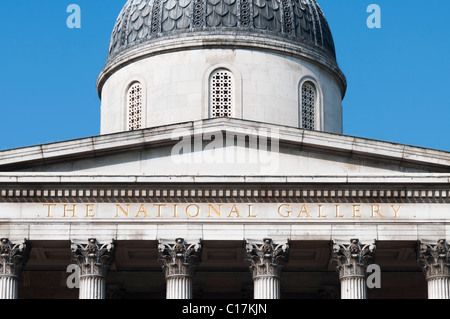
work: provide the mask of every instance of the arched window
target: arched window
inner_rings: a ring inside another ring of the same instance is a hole
[[[229,71],[225,69],[218,69],[213,72],[210,77],[210,85],[209,89],[210,103],[210,113],[212,118],[223,117],[233,117],[234,93],[234,81],[233,74]]]
[[[315,119],[316,93],[316,89],[313,83],[309,82],[305,82],[302,86],[301,91],[301,122],[302,128],[310,130],[315,130]]]
[[[128,90],[127,97],[127,123],[129,131],[137,130],[142,128],[142,88],[141,84],[137,82],[132,85]]]

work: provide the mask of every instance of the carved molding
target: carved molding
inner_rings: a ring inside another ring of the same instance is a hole
[[[8,238],[2,238],[0,241],[0,277],[19,277],[22,270],[29,258],[31,250],[31,246],[29,242],[25,239],[23,243],[17,244],[12,243]]]
[[[186,243],[183,238],[177,238],[174,243],[172,242],[168,242],[160,241],[158,247],[158,260],[165,274],[166,279],[175,276],[182,276],[193,277],[197,267],[201,259],[202,246],[200,241],[193,244]]]
[[[438,277],[450,277],[450,273],[449,269],[450,265],[450,254],[449,245],[445,239],[441,239],[436,242],[429,242],[419,241],[417,245],[417,260],[423,271],[425,275],[427,280],[432,279]]]
[[[269,276],[280,277],[283,270],[288,263],[289,249],[289,242],[281,244],[275,244],[270,238],[265,238],[262,243],[260,242],[251,242],[247,240],[246,247],[246,257],[245,261],[249,267],[253,279],[263,276]]]
[[[333,241],[332,254],[332,261],[336,266],[336,270],[338,271],[340,280],[353,277],[366,277],[366,267],[373,262],[376,248],[375,242],[368,244],[363,244],[357,239],[351,239],[349,243],[340,243],[336,241]]]
[[[264,202],[282,201],[299,202],[322,202],[345,203],[352,202],[359,203],[363,202],[390,203],[435,203],[450,202],[450,189],[438,189],[408,190],[386,189],[297,189],[293,187],[286,189],[264,189],[234,188],[204,189],[194,188],[190,189],[166,188],[159,189],[147,188],[138,189],[134,188],[102,188],[92,187],[72,189],[63,186],[52,189],[18,188],[0,189],[0,202],[15,202],[19,201],[36,202],[60,202],[64,200],[75,203],[85,200],[89,200],[97,202],[109,202],[113,200],[117,202],[128,202],[132,201],[147,202],[152,202],[156,199],[171,202],[179,198],[181,203],[187,198],[205,202],[219,198],[225,198],[234,202],[243,202],[257,197]]]
[[[72,257],[72,261],[76,263],[80,268],[81,272],[80,273],[81,277],[98,276],[105,276],[114,260],[115,254],[115,247],[114,243],[102,244],[98,242],[95,238],[90,238],[87,244],[81,243],[72,243],[71,247]]]

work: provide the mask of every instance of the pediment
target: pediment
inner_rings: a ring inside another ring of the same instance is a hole
[[[206,120],[92,137],[0,152],[0,172],[39,172],[54,173],[91,174],[154,176],[319,176],[376,175],[404,173],[450,173],[450,153],[410,146],[341,135],[300,129],[234,119],[211,119]]]

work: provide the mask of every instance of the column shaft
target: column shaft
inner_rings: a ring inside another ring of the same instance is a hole
[[[350,277],[346,278],[341,278],[341,299],[367,299],[367,294],[366,279],[363,277]]]
[[[201,258],[201,241],[194,244],[189,244],[182,238],[177,238],[175,242],[169,241],[160,241],[158,248],[158,260],[161,265],[165,275],[166,281],[166,299],[193,299],[193,278],[197,267]]]
[[[18,282],[17,277],[13,276],[5,276],[0,278],[0,299],[17,299],[18,297]]]
[[[14,244],[7,238],[2,238],[0,241],[0,299],[18,299],[18,282],[21,272],[29,257],[31,249],[30,243],[26,240],[20,244]]]
[[[167,299],[192,299],[192,278],[185,276],[177,276],[173,277],[167,278],[166,283],[167,287],[166,296]]]
[[[246,247],[246,257],[245,261],[249,267],[254,283],[254,299],[280,299],[281,295],[280,290],[280,279],[282,271],[288,263],[289,247],[289,241],[283,244],[276,244],[269,238],[265,238],[262,242],[258,241],[251,241],[247,240]]]
[[[374,259],[375,252],[376,248],[375,241],[370,244],[363,244],[357,239],[351,239],[350,242],[339,242],[335,240],[333,242],[333,254],[332,261],[335,263],[337,272],[338,272],[341,285],[341,299],[367,299],[366,274],[367,267]]]
[[[79,299],[105,299],[106,297],[105,277],[110,267],[114,260],[115,252],[115,246],[113,243],[105,244],[101,244],[94,238],[90,238],[87,243],[72,243],[72,259],[80,268],[81,272],[79,290]]]
[[[428,286],[428,298],[431,299],[450,299],[450,278],[448,277],[439,277],[435,278],[429,278],[427,282]]]
[[[81,277],[80,280],[79,299],[105,299],[105,279],[101,276],[87,276],[85,277]]]
[[[448,244],[444,238],[436,241],[418,241],[416,250],[417,256],[417,260],[425,275],[428,287],[428,299],[450,299],[450,249]]]
[[[262,276],[254,279],[254,299],[280,299],[280,278],[273,276]]]

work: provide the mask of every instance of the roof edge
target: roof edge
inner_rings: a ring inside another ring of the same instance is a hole
[[[0,169],[4,170],[8,167],[30,163],[43,163],[57,159],[73,158],[88,155],[98,155],[169,142],[174,143],[184,136],[190,136],[198,134],[211,133],[221,131],[235,134],[261,136],[265,135],[269,138],[278,138],[280,143],[296,144],[300,147],[307,147],[334,152],[338,152],[355,156],[365,156],[377,159],[393,160],[398,162],[419,164],[450,169],[450,152],[369,139],[319,131],[310,131],[299,128],[239,119],[217,118],[168,125],[127,132],[121,132],[47,144],[32,146],[10,150],[0,151]]]

